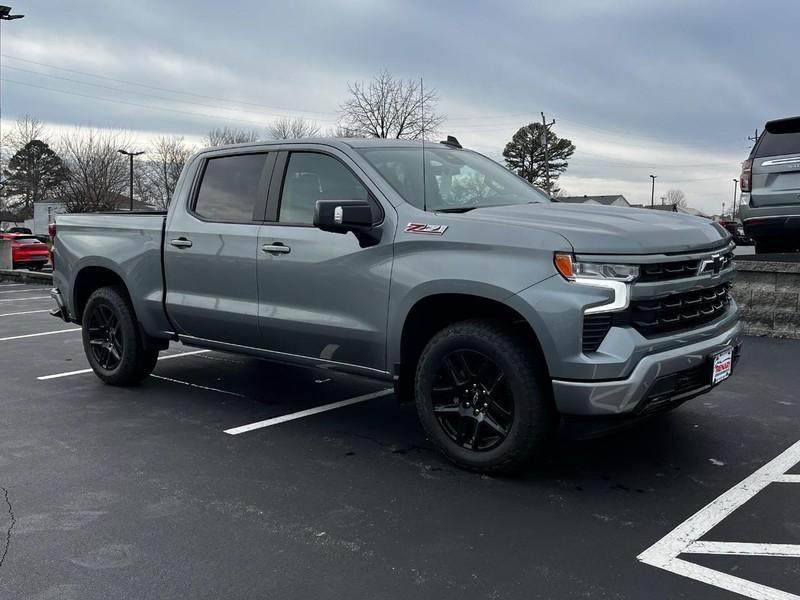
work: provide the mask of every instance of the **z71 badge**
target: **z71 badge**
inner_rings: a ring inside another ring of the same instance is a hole
[[[409,223],[406,227],[404,231],[408,233],[431,235],[436,235],[440,236],[443,235],[448,227],[447,225],[434,225],[419,223]]]

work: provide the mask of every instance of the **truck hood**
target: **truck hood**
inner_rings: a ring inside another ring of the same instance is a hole
[[[576,253],[617,254],[649,254],[694,251],[721,246],[730,235],[709,220],[692,216],[646,209],[572,204],[554,202],[546,204],[531,204],[480,208],[469,212],[463,216],[490,222],[527,227],[559,234],[569,241]]]

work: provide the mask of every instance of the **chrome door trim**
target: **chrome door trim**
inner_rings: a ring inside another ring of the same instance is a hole
[[[261,246],[261,250],[266,253],[287,254],[291,253],[291,247],[281,244],[265,244]]]
[[[785,165],[786,164],[797,163],[800,168],[800,156],[796,156],[792,157],[767,160],[760,163],[760,166],[766,167],[771,166]]]

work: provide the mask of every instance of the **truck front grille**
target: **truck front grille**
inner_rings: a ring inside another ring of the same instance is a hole
[[[642,265],[639,281],[646,282],[662,281],[685,278],[696,276],[699,265],[699,260],[688,260],[686,261],[681,261],[650,264]]]
[[[726,282],[713,287],[675,294],[662,298],[630,302],[629,323],[645,337],[689,329],[715,320],[725,312],[730,302],[730,283]]]
[[[703,273],[714,272],[714,260],[708,261],[704,264],[702,273],[698,272],[701,266],[701,260],[695,259],[687,260],[647,264],[641,265],[641,273],[638,281],[643,282],[652,282],[673,280],[694,277]],[[731,266],[733,259],[733,251],[728,251],[719,255],[716,267],[717,271],[723,271]]]

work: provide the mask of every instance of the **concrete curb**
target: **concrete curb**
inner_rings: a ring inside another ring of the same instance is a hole
[[[17,269],[13,270],[5,269],[0,269],[0,281],[11,281],[24,283],[48,285],[52,285],[53,278],[51,273],[46,273]]]

